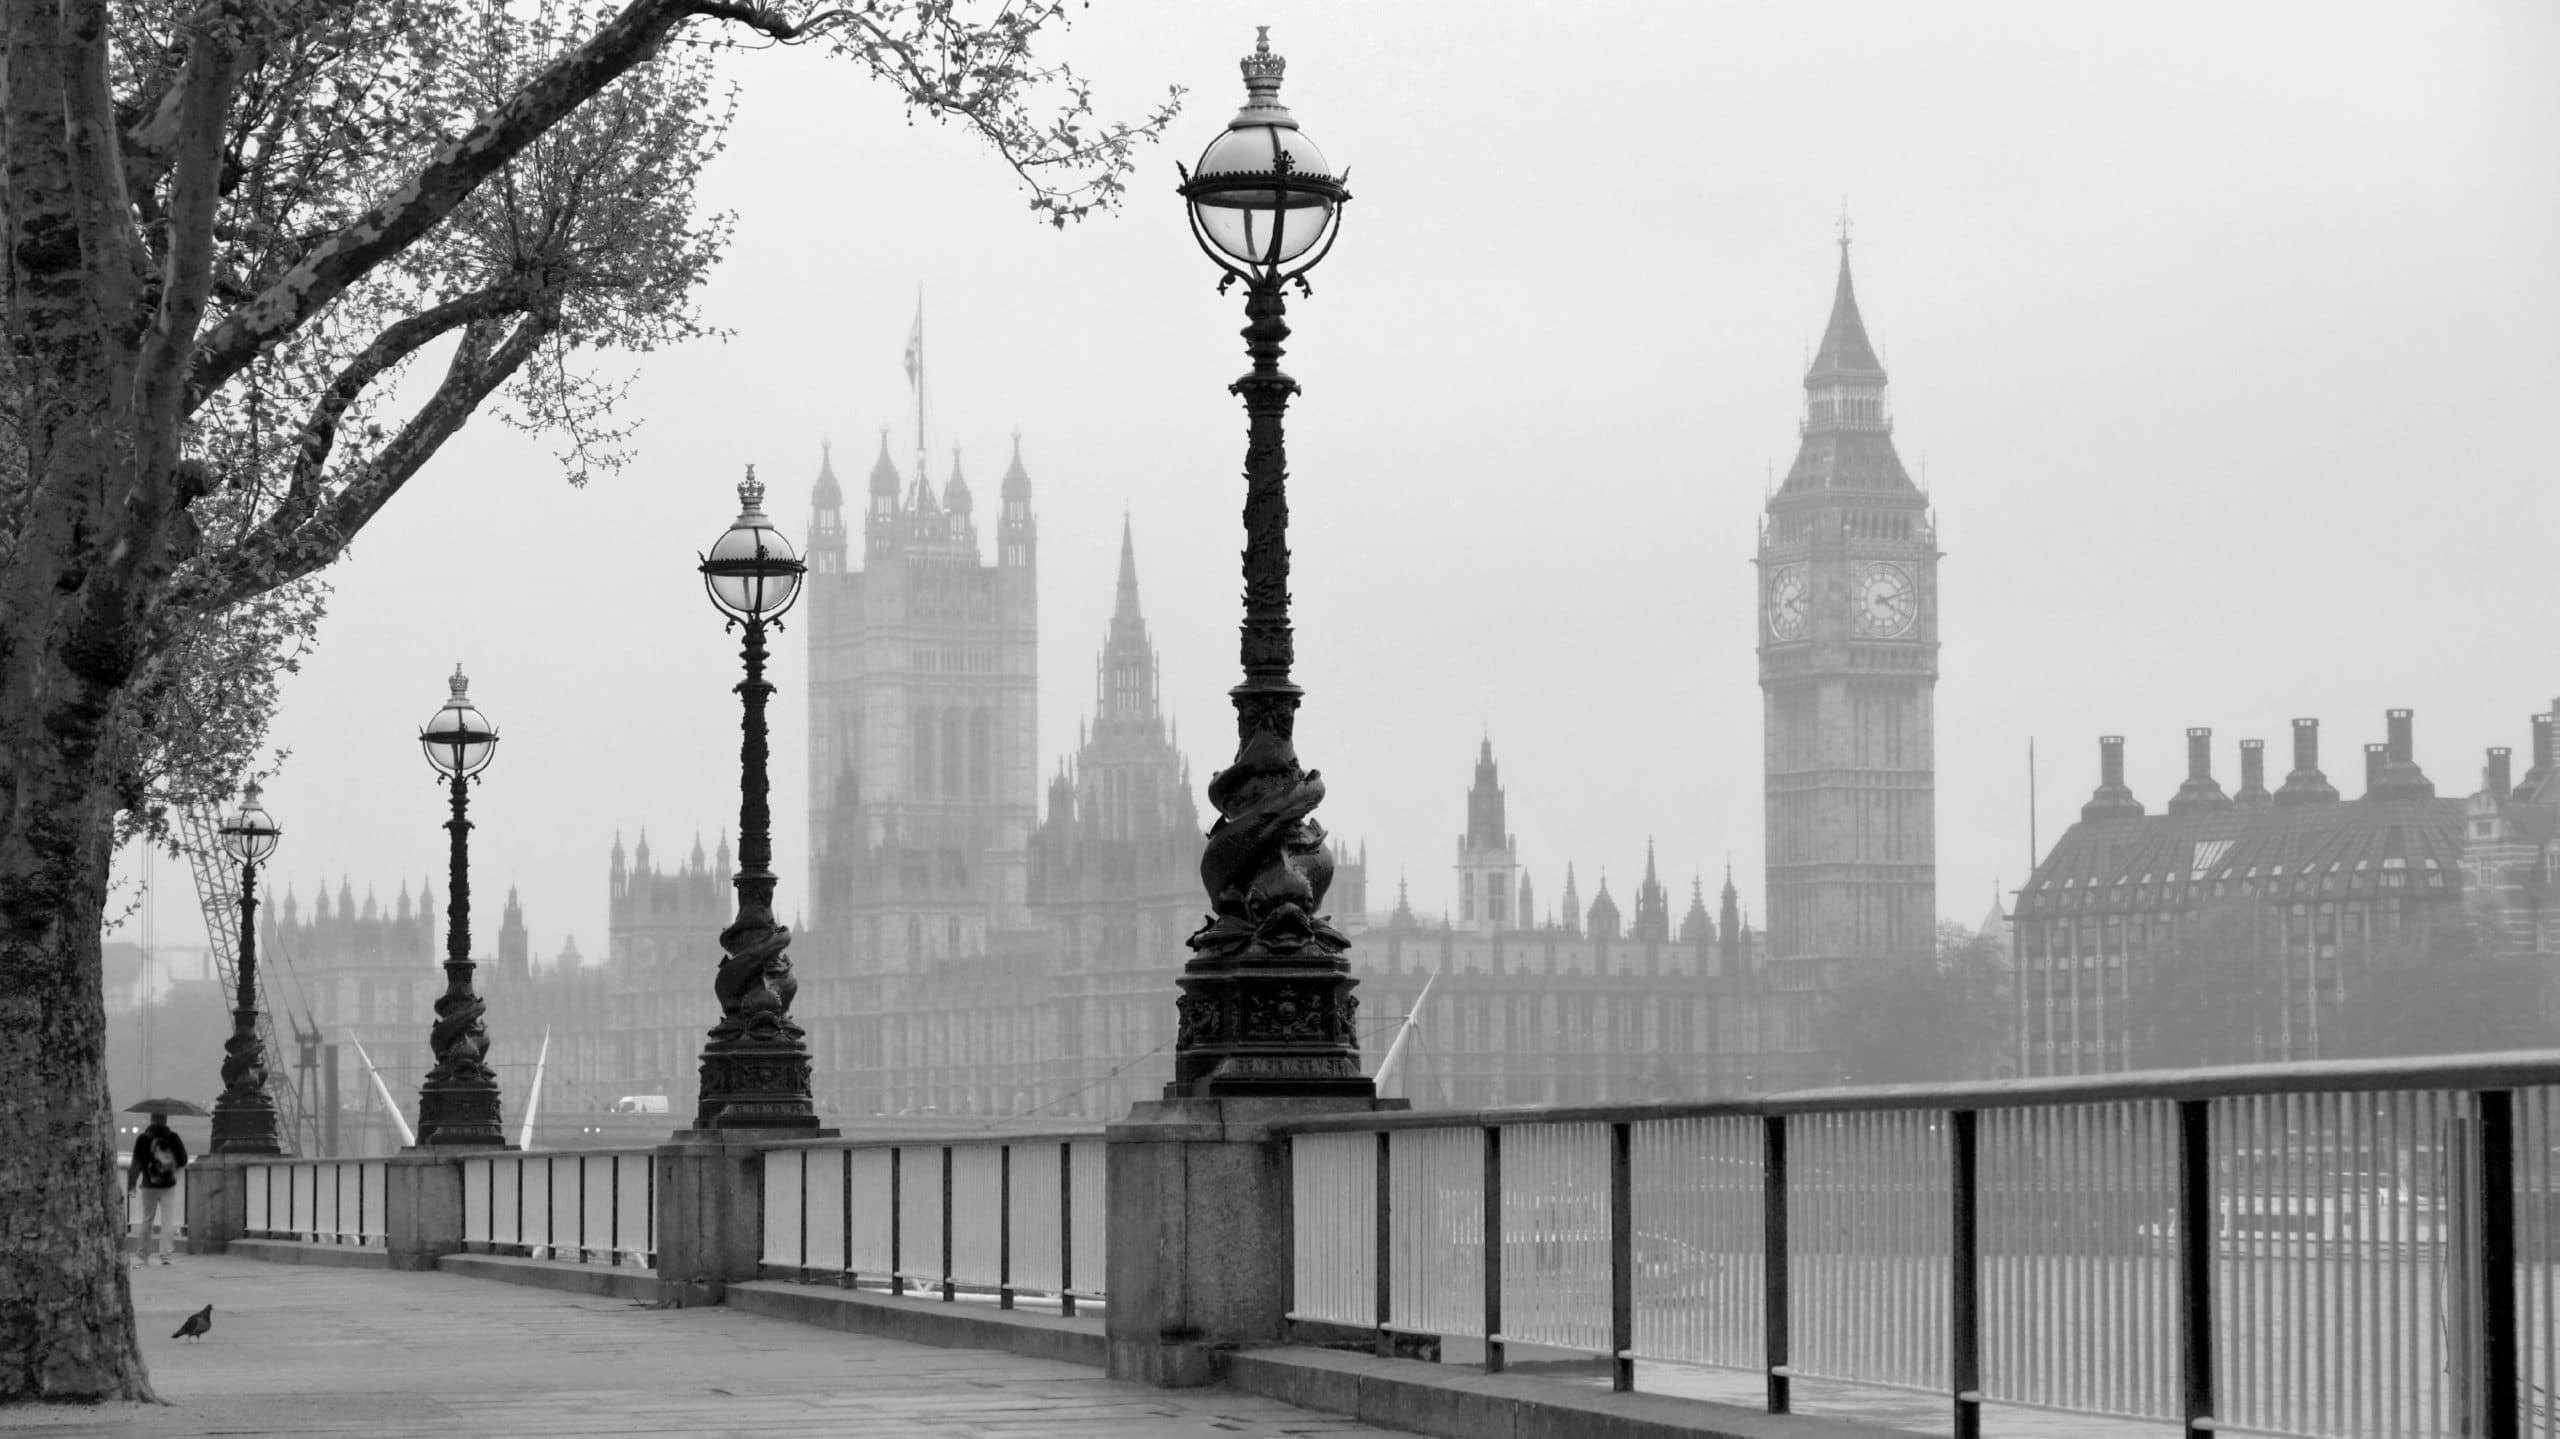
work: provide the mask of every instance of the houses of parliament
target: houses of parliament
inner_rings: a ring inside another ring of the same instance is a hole
[[[793,628],[804,636],[810,893],[792,951],[822,1113],[1114,1117],[1168,1080],[1184,938],[1202,919],[1200,790],[1163,712],[1133,530],[1124,523],[1113,593],[1058,598],[1109,613],[1075,752],[1048,762],[1036,751],[1041,618],[1034,483],[1018,444],[994,491],[992,556],[983,541],[978,498],[956,457],[938,485],[918,455],[902,470],[885,437],[854,493],[823,454],[810,492],[808,588]],[[1894,451],[1884,372],[1861,319],[1844,238],[1829,321],[1807,374],[1798,452],[1759,525],[1756,625],[1765,737],[1767,895],[1755,933],[1728,874],[1713,904],[1697,878],[1680,913],[1649,858],[1626,913],[1603,882],[1586,903],[1570,867],[1546,906],[1519,858],[1491,740],[1476,753],[1454,855],[1457,902],[1448,918],[1422,923],[1402,896],[1375,914],[1366,851],[1338,850],[1331,900],[1362,984],[1363,1049],[1372,1064],[1430,983],[1400,1089],[1420,1104],[1568,1103],[1667,1097],[1821,1082],[1837,1073],[1815,1038],[1813,1003],[1864,969],[1930,953],[1935,938],[1932,730],[1938,615],[1934,518]],[[548,1029],[549,1107],[663,1093],[675,1115],[690,1113],[719,933],[733,912],[726,840],[663,867],[643,836],[609,855],[610,937],[602,964],[531,966],[514,953],[482,971],[492,1037],[520,1063]],[[364,1024],[393,1093],[414,1093],[427,1017],[435,947],[403,932],[395,943],[270,907],[270,928],[312,981],[322,1028]],[[374,1034],[386,993],[409,996],[415,1035]],[[500,943],[524,947],[513,908]]]

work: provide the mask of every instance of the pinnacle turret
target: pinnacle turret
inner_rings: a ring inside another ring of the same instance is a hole
[[[1001,479],[1001,498],[1006,501],[1028,501],[1030,494],[1030,480],[1021,458],[1019,431],[1014,434],[1011,460]]]
[[[943,507],[954,515],[968,515],[973,509],[972,495],[964,476],[960,451],[955,447],[951,472],[942,497]]]
[[[813,489],[812,502],[814,508],[821,511],[840,509],[842,502],[842,489],[832,468],[831,442],[822,439],[822,456],[821,467]]]
[[[869,491],[875,500],[884,498],[894,503],[900,489],[900,478],[888,448],[888,432],[884,427],[881,432],[880,450],[868,478]]]

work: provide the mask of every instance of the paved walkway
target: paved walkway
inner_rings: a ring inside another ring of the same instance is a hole
[[[1291,1436],[1387,1436],[1388,1431],[1227,1391],[1163,1391],[1113,1383],[1091,1368],[982,1351],[928,1348],[757,1317],[720,1307],[656,1310],[616,1300],[443,1275],[277,1265],[244,1259],[180,1256],[172,1266],[134,1271],[135,1302],[152,1379],[165,1405],[0,1412],[0,1432],[61,1436],[360,1435],[373,1439],[540,1436],[913,1436],[919,1439],[1273,1439]],[[184,1317],[210,1301],[215,1307],[213,1331],[203,1342],[169,1339]]]

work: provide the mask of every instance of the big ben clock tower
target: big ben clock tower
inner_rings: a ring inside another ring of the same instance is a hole
[[[1889,960],[1926,957],[1934,947],[1933,689],[1937,675],[1938,555],[1928,498],[1912,483],[1893,446],[1884,372],[1866,333],[1853,291],[1845,223],[1834,303],[1822,343],[1803,382],[1807,393],[1799,453],[1766,508],[1759,544],[1759,669],[1764,698],[1767,899],[1765,952],[1779,988],[1830,989]]]

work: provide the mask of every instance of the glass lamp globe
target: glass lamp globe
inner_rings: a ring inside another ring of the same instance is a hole
[[[492,760],[498,733],[468,699],[466,677],[458,664],[449,681],[450,697],[419,733],[420,744],[431,764],[446,777],[476,776]]]
[[[262,861],[272,854],[280,837],[280,830],[260,802],[261,786],[253,781],[245,786],[240,809],[219,830],[224,846],[234,858],[248,862]]]
[[[764,488],[749,466],[747,477],[738,487],[742,513],[703,558],[699,568],[712,603],[732,618],[751,623],[778,618],[795,603],[806,566],[761,509]]]
[[[1278,99],[1285,61],[1269,49],[1266,27],[1261,27],[1255,52],[1240,62],[1249,98],[1225,131],[1207,146],[1183,188],[1197,234],[1216,259],[1257,279],[1270,278],[1313,250],[1329,234],[1348,195],[1323,156]]]

